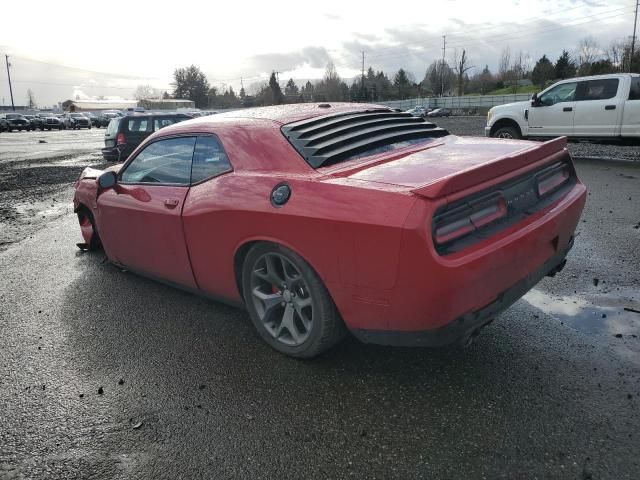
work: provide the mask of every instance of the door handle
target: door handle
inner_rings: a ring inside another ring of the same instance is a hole
[[[614,105],[606,105],[605,108],[605,110],[615,110],[616,108],[616,106]]]
[[[563,112],[570,112],[572,111],[572,107],[564,107],[563,110]]]
[[[164,205],[168,208],[174,208],[179,204],[179,200],[177,199],[165,199],[164,201]]]

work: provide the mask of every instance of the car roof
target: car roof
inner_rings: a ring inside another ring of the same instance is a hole
[[[228,119],[258,119],[269,120],[281,124],[285,124],[316,117],[332,115],[340,113],[362,111],[377,109],[392,110],[388,106],[360,103],[332,102],[314,103],[292,104],[264,107],[241,109],[217,114],[213,116],[200,117],[198,120],[212,123],[224,121]]]

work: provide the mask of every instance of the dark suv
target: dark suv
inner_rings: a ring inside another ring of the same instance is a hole
[[[142,141],[154,132],[172,124],[193,118],[189,115],[178,113],[158,113],[156,114],[135,114],[123,117],[113,118],[110,122],[105,133],[105,147],[102,151],[104,159],[108,161],[124,161]]]
[[[15,129],[20,131],[25,130],[32,130],[31,122],[21,114],[11,113],[7,113],[0,116],[5,119],[7,123],[7,130],[10,132]]]

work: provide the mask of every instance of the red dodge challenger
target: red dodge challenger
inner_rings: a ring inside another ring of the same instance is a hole
[[[338,342],[348,332],[367,343],[434,346],[469,341],[487,324],[546,275],[553,275],[564,266],[586,198],[586,188],[578,179],[564,137],[544,143],[453,136],[424,119],[377,105],[335,103],[290,105],[242,110],[187,121],[162,129],[143,142],[124,163],[101,171],[86,168],[76,183],[74,202],[86,248],[102,247],[112,264],[210,297],[246,307],[259,334],[271,347],[294,357],[313,357]]]

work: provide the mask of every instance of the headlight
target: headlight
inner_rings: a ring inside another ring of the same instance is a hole
[[[492,109],[491,111],[490,109],[487,115],[487,124],[488,126],[490,122],[493,115]]]

